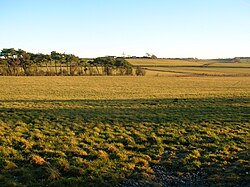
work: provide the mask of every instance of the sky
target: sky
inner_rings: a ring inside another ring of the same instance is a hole
[[[0,49],[7,48],[23,49],[29,52],[38,53],[49,53],[54,50],[63,53],[74,54],[80,57],[95,57],[111,55],[120,56],[124,53],[133,56],[142,56],[148,53],[156,55],[157,57],[174,58],[231,58],[241,56],[250,56],[250,0],[0,0],[0,18],[1,22],[0,31]]]

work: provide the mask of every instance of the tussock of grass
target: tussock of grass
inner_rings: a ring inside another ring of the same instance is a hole
[[[46,163],[46,162],[43,158],[38,155],[32,155],[30,159],[30,162],[33,164],[41,166],[41,165],[45,165]]]

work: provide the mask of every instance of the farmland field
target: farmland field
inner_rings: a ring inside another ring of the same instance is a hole
[[[128,59],[129,62],[135,66],[138,66],[143,68],[147,71],[147,75],[156,76],[179,76],[177,77],[184,76],[222,76],[250,76],[250,64],[249,60],[242,59],[239,63],[234,63],[229,60],[224,59],[212,60],[175,60],[169,59],[171,60],[165,59]]]
[[[187,77],[155,76],[136,77],[130,76],[119,77],[115,76],[69,77],[0,77],[0,186],[125,186],[247,186],[250,182],[250,163],[249,159],[250,129],[250,76],[192,76]],[[228,75],[234,73],[229,70]]]

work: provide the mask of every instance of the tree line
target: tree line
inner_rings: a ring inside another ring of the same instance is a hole
[[[89,59],[81,58],[75,55],[71,54],[60,53],[53,50],[50,54],[45,54],[39,53],[35,54],[33,53],[27,52],[21,49],[16,50],[13,48],[3,48],[0,53],[0,75],[11,76],[68,76],[101,75],[145,75],[145,71],[137,67],[135,71],[132,66],[125,58],[119,57],[100,57],[93,59]]]

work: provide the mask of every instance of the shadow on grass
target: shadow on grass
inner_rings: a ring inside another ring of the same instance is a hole
[[[7,103],[7,106],[0,108],[0,116],[2,120],[11,119],[23,120],[27,123],[32,123],[32,120],[40,119],[60,122],[63,121],[77,122],[110,123],[116,122],[123,123],[140,123],[151,122],[155,123],[176,122],[186,122],[190,123],[204,122],[208,121],[213,122],[250,122],[250,98],[206,98],[204,99],[149,99],[127,100],[44,100],[0,100],[0,103]],[[48,104],[51,108],[42,108]],[[12,104],[20,106],[11,108]]]
[[[217,183],[243,186],[247,184],[249,168],[248,152],[243,149],[246,143],[245,136],[249,130],[250,116],[250,98],[223,98],[181,99],[175,99],[148,99],[124,100],[0,100],[0,121],[1,127],[0,142],[0,186],[41,186],[45,185],[54,186],[111,186],[121,182],[126,178],[135,178],[129,183],[120,183],[126,186],[132,186],[138,178],[148,180],[148,176],[152,174],[150,168],[154,160],[160,160],[161,166],[166,168],[165,173],[161,173],[152,167],[158,177],[150,183],[141,183],[147,186],[162,185],[182,185],[183,181],[192,186],[189,179],[180,176],[190,176],[181,173],[177,176],[176,172],[184,172],[181,167],[188,166],[186,169],[187,173],[194,174],[188,168],[195,164],[199,166],[200,162],[208,167],[205,169],[212,177],[208,183],[196,183],[201,184]],[[33,154],[39,155],[48,161],[51,165],[34,165],[32,158]],[[168,158],[172,165],[165,164]],[[229,163],[222,167],[225,161]],[[211,130],[211,134],[205,132]],[[196,163],[195,156],[199,162]],[[204,153],[204,157],[199,155]]]

